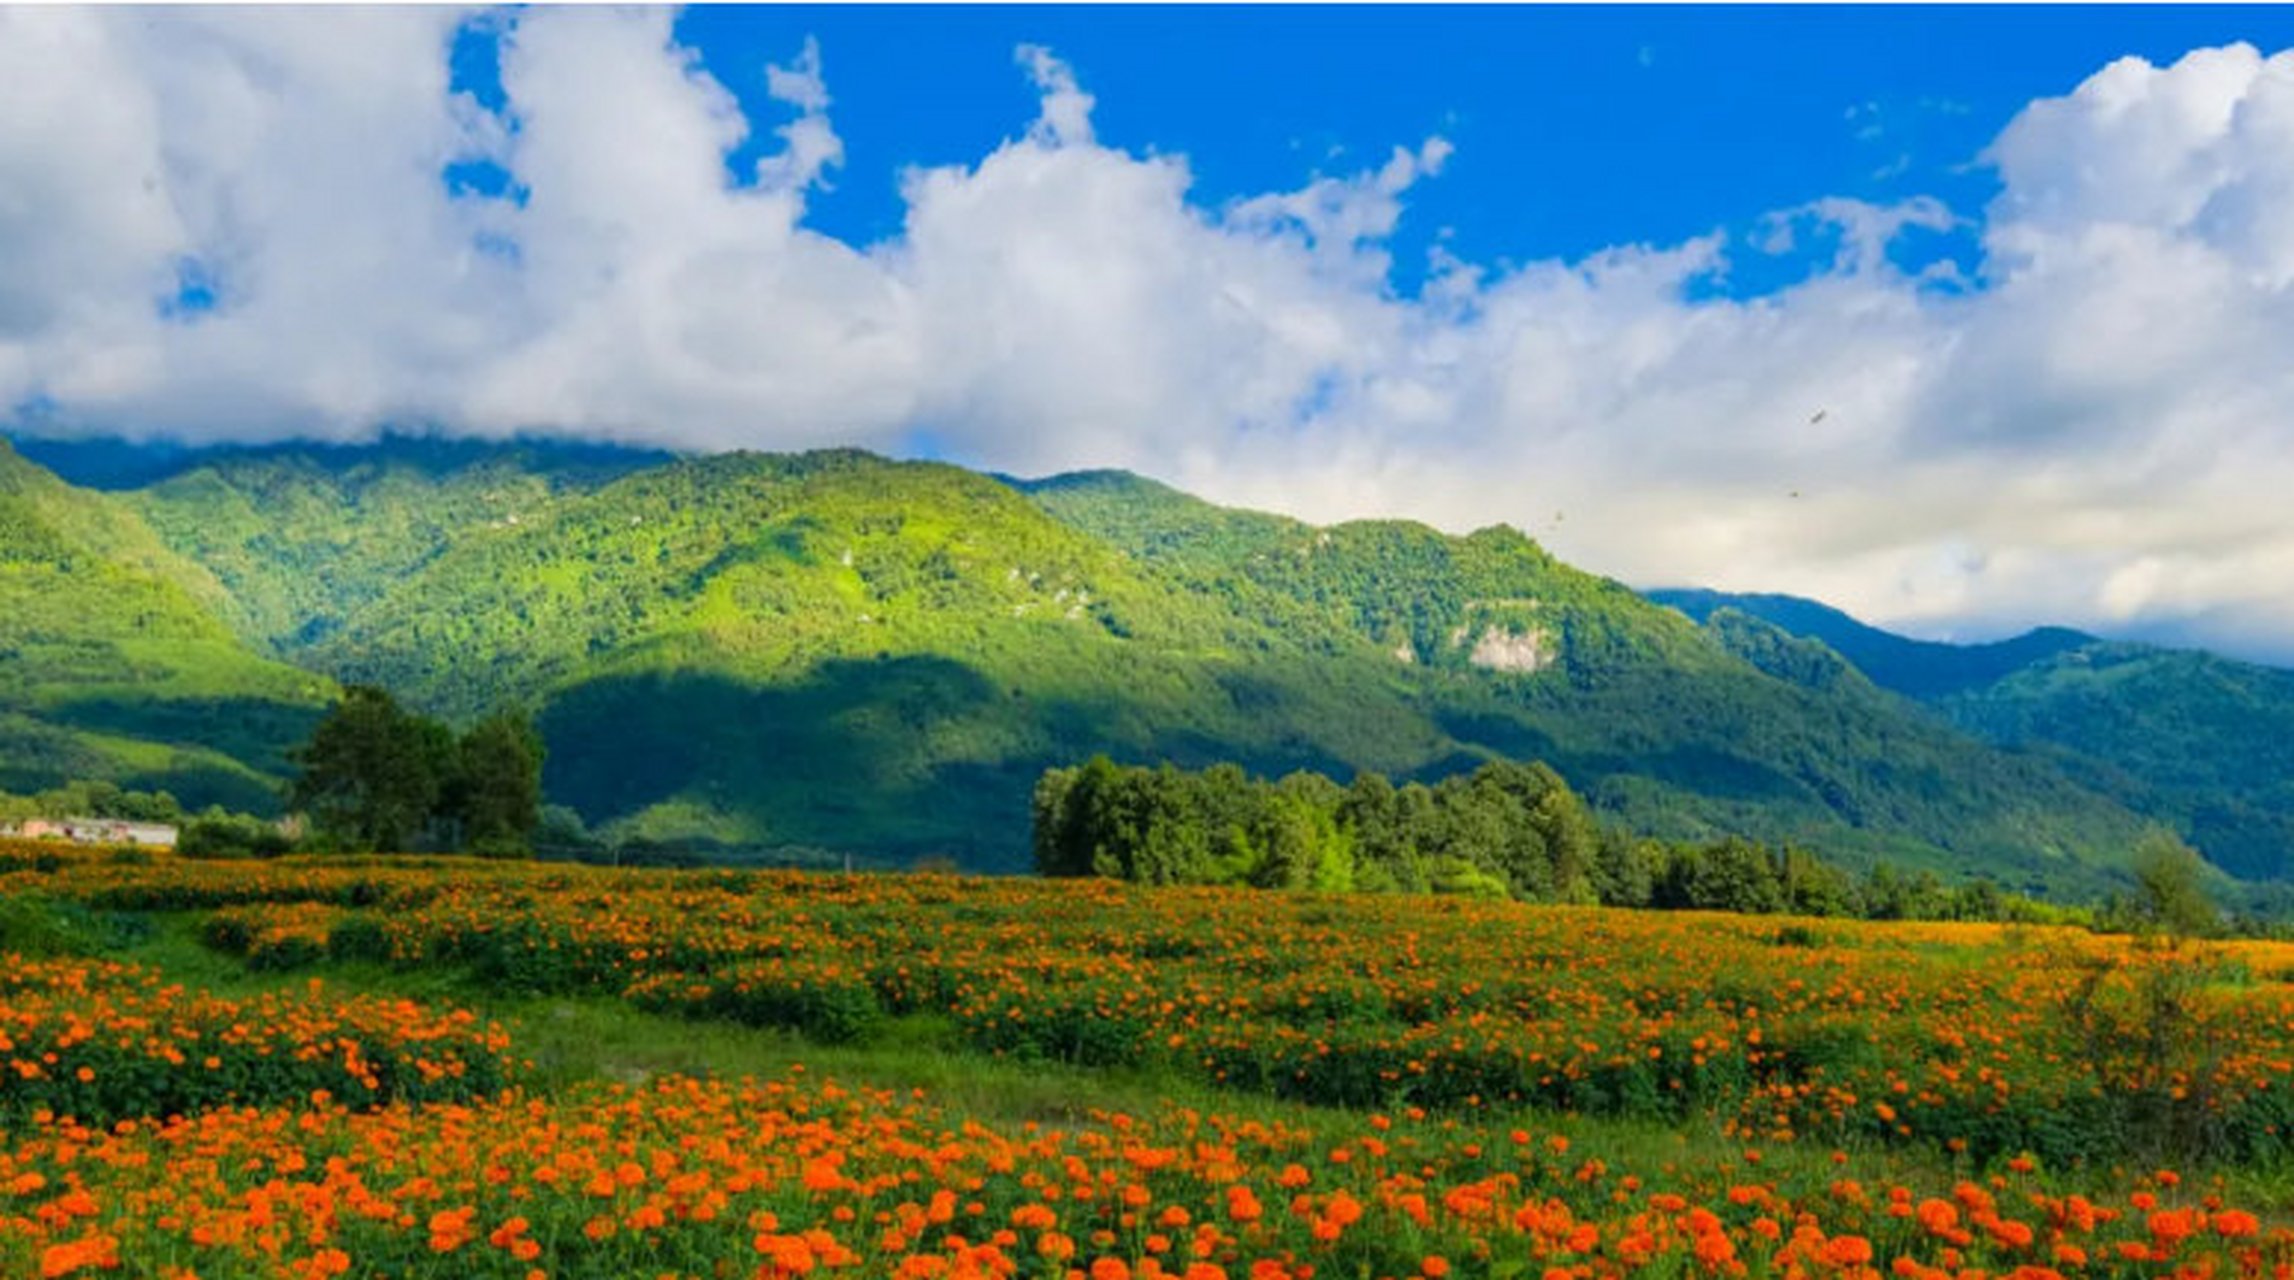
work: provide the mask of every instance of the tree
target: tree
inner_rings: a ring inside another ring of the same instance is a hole
[[[1865,917],[1877,920],[1937,919],[1949,914],[1952,907],[1951,895],[1930,871],[1924,868],[1907,874],[1881,862],[1872,868],[1859,890]]]
[[[1590,877],[1599,900],[1603,905],[1626,907],[1645,907],[1650,904],[1658,875],[1663,866],[1663,850],[1656,842],[1637,837],[1622,828],[1605,828],[1600,831]]]
[[[1660,906],[1735,912],[1745,914],[1773,914],[1786,909],[1785,896],[1769,854],[1761,846],[1733,835],[1701,846],[1686,846],[1676,852],[1657,894]]]
[[[1521,824],[1520,808],[1506,792],[1496,786],[1477,786],[1464,775],[1451,775],[1432,789],[1430,848],[1441,860],[1468,864],[1504,884],[1511,884],[1504,868],[1508,844]]]
[[[1308,801],[1282,790],[1270,795],[1253,840],[1261,855],[1258,865],[1251,869],[1250,882],[1262,888],[1288,889],[1310,887],[1316,877],[1325,842],[1335,838],[1334,824]]]
[[[1086,876],[1119,874],[1118,849],[1129,840],[1123,815],[1124,771],[1104,755],[1097,755],[1079,768],[1049,770],[1039,782],[1034,795],[1034,851],[1037,873],[1048,876]]]
[[[2131,907],[2140,923],[2175,936],[2207,937],[2220,932],[2223,915],[2206,888],[2207,866],[2198,853],[2165,828],[2152,828],[2137,843],[2130,866],[2136,882],[2136,898]]]
[[[1400,819],[1398,794],[1389,779],[1379,773],[1359,772],[1339,805],[1338,819],[1341,829],[1352,834],[1356,863],[1356,886],[1364,890],[1387,891],[1424,888],[1415,851],[1410,845]]]
[[[458,823],[463,846],[475,852],[491,855],[528,854],[540,818],[543,745],[530,717],[518,711],[497,711],[474,725],[455,746],[455,770],[445,786],[446,814]]]
[[[602,847],[597,837],[592,834],[578,812],[565,805],[543,805],[538,812],[533,842],[546,850],[575,852],[582,854],[593,853]]]
[[[1045,876],[1080,876],[1089,874],[1088,860],[1076,855],[1083,842],[1075,828],[1079,815],[1069,805],[1082,770],[1074,768],[1054,768],[1046,771],[1039,779],[1033,791],[1031,833],[1033,861],[1037,874]]]
[[[435,809],[451,759],[452,738],[443,727],[402,710],[388,692],[375,686],[347,685],[342,701],[317,725],[309,742],[292,754],[299,771],[289,789],[289,806],[309,813],[313,828],[323,841],[339,848],[368,851],[405,849],[424,828]]]
[[[1787,845],[1777,857],[1778,875],[1787,910],[1804,916],[1851,917],[1863,914],[1863,904],[1858,897],[1855,884],[1845,872],[1798,847]]]

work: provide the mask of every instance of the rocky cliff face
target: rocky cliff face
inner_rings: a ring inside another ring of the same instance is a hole
[[[1556,660],[1557,648],[1548,634],[1534,629],[1524,632],[1515,632],[1502,627],[1492,627],[1480,635],[1469,655],[1469,663],[1480,668],[1504,672],[1533,673],[1551,665]]]

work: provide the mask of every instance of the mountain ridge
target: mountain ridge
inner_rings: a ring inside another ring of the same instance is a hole
[[[1789,596],[1670,590],[1649,592],[1651,598],[1707,619],[1733,609],[1850,656],[1865,654],[1874,680],[1926,705],[1955,726],[1994,745],[2051,752],[2070,777],[2180,831],[2225,869],[2247,878],[2279,880],[2294,872],[2294,672],[2201,651],[2103,639],[2063,628],[2039,628],[1998,643],[1961,646],[1894,636],[1813,601]]]
[[[1678,609],[1700,623],[1718,608],[1733,608],[1785,628],[1794,634],[1819,638],[1880,685],[1917,698],[1930,699],[1985,684],[2054,654],[2100,641],[2097,637],[2065,627],[2040,626],[1999,641],[1962,644],[1915,639],[1874,627],[1821,602],[1779,593],[1728,593],[1698,588],[1657,588],[1642,592],[1648,599]]]
[[[1024,860],[1026,798],[1040,770],[1104,751],[1125,759],[1434,778],[1497,758],[1545,758],[1607,812],[1653,833],[1688,838],[1734,833],[1812,844],[1850,865],[1884,860],[2081,894],[2108,886],[2145,817],[2043,749],[1982,740],[1784,633],[1706,624],[1560,561],[1520,531],[1500,526],[1457,537],[1402,520],[1320,526],[1211,504],[1128,472],[1090,472],[1026,480],[839,449],[796,455],[568,456],[531,442],[446,448],[388,441],[369,446],[217,451],[137,487],[75,491],[147,531],[172,563],[217,585],[201,609],[246,653],[336,681],[380,681],[425,710],[463,719],[505,702],[533,707],[548,741],[550,795],[622,837],[857,848],[896,858],[951,851],[977,867],[1014,870]]]

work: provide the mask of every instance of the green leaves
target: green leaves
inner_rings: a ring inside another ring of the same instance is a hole
[[[289,805],[308,814],[321,840],[352,851],[407,850],[437,808],[452,742],[444,727],[404,711],[385,689],[353,684],[295,757],[300,770],[289,791]]]
[[[489,715],[458,740],[444,724],[403,710],[385,689],[354,684],[295,756],[300,770],[288,794],[292,806],[309,814],[319,840],[340,850],[398,852],[419,847],[464,847],[487,854],[522,854],[540,817],[542,745],[527,716],[506,710]]]

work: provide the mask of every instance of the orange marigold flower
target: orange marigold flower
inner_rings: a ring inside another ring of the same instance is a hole
[[[2255,1236],[2260,1230],[2259,1220],[2254,1214],[2243,1211],[2233,1210],[2215,1214],[2210,1224],[2216,1233],[2226,1238],[2241,1238]]]
[[[1822,1260],[1828,1264],[1837,1267],[1860,1267],[1869,1264],[1874,1255],[1870,1241],[1860,1236],[1846,1235],[1834,1237],[1826,1241],[1820,1253]]]

